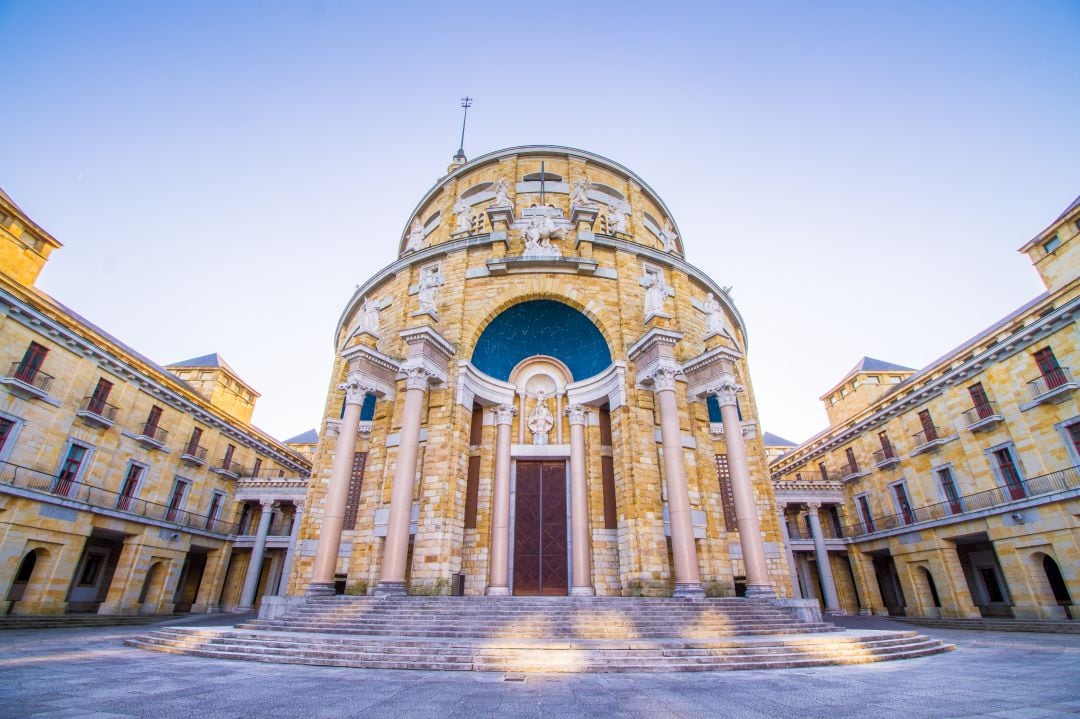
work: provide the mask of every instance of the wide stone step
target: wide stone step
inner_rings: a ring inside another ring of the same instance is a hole
[[[1080,633],[1080,621],[1066,620],[1028,620],[975,618],[971,619],[953,618],[938,619],[932,618],[904,617],[892,617],[893,619],[916,625],[936,628],[969,630],[1042,633]]]
[[[69,628],[111,626],[138,625],[160,622],[171,618],[175,615],[20,615],[0,618],[0,630],[55,628]]]

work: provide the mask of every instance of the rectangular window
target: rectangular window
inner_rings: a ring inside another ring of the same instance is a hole
[[[150,437],[154,437],[157,433],[158,428],[163,411],[159,406],[153,406],[148,415],[144,428],[143,434]]]
[[[254,464],[252,472],[252,476],[258,477],[262,466],[262,459],[257,457]]]
[[[350,479],[343,524],[343,530],[354,530],[360,502],[363,478],[366,462],[367,452],[355,452]]]
[[[465,529],[475,529],[477,521],[477,509],[480,467],[481,457],[477,455],[468,457],[467,478],[464,524]]]
[[[937,470],[938,478],[943,492],[952,514],[959,514],[963,512],[963,508],[959,493],[953,476],[950,468],[946,467]]]
[[[1080,423],[1075,423],[1068,426],[1067,429],[1068,435],[1073,447],[1076,456],[1080,457]],[[0,440],[0,449],[3,449],[3,442],[1,437]]]
[[[55,483],[54,493],[64,496],[68,496],[74,484],[78,481],[82,467],[88,453],[88,448],[74,443],[69,446],[67,455],[62,464]]]
[[[193,456],[197,456],[203,431],[200,427],[194,427],[192,431],[185,453]]]
[[[720,493],[726,531],[731,532],[737,531],[737,521],[729,463],[727,454],[715,454],[715,460],[719,483]]]
[[[890,459],[894,457],[893,449],[891,445],[890,441],[886,432],[882,431],[878,435],[884,459]]]
[[[144,470],[142,466],[134,464],[130,464],[123,482],[121,486],[117,503],[117,509],[126,510],[130,509]]]
[[[470,446],[477,447],[482,444],[483,426],[483,408],[478,404],[474,404],[471,420],[470,431],[470,438],[469,442]]]
[[[992,452],[1000,476],[1005,485],[1010,498],[1016,500],[1024,498],[1026,493],[1022,480],[1011,451],[1006,447]]]
[[[978,419],[985,419],[993,414],[988,397],[981,383],[975,383],[968,388]]]
[[[1061,244],[1060,237],[1056,234],[1044,242],[1042,246],[1046,254],[1049,254],[1056,250]]]
[[[850,473],[854,474],[859,472],[859,468],[853,449],[849,447],[845,451],[848,464],[848,468]]]
[[[112,383],[100,377],[89,401],[87,408],[89,412],[100,415],[103,413],[110,393],[113,386]]]
[[[915,520],[914,515],[906,489],[906,487],[902,482],[892,485],[891,484],[899,512],[905,524],[912,524]]]
[[[170,521],[176,520],[181,510],[183,502],[188,485],[188,481],[177,478],[174,483],[166,514],[166,519]]]
[[[235,449],[234,445],[229,444],[226,449],[222,464],[222,468],[228,471],[232,471],[232,462]]]
[[[826,466],[824,462],[820,462],[818,465],[820,475],[822,480],[827,481],[829,480],[828,472]]]
[[[1046,384],[1048,390],[1057,388],[1065,383],[1065,376],[1051,348],[1045,347],[1035,352],[1033,356],[1041,374],[1045,380]]]
[[[215,530],[224,500],[224,494],[217,492],[213,492],[210,505],[208,512],[206,528],[210,530]]]
[[[32,385],[48,351],[47,348],[35,342],[31,342],[19,364],[16,371],[15,378]]]
[[[15,425],[14,421],[0,417],[0,453],[2,453],[6,446],[9,439],[13,434]]]
[[[615,483],[614,479],[613,460],[612,456],[601,456],[601,475],[603,495],[604,519],[604,529],[617,529],[618,523]]]
[[[930,414],[929,410],[922,410],[917,414],[923,431],[924,443],[938,439],[937,431]]]
[[[857,498],[857,505],[859,513],[865,526],[867,532],[874,532],[875,528],[867,496],[865,495],[859,495]]]
[[[609,406],[606,404],[600,407],[598,414],[600,437],[600,444],[603,446],[612,446],[612,437],[611,420]]]

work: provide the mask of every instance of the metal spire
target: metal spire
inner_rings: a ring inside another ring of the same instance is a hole
[[[460,146],[453,159],[456,161],[465,162],[466,158],[463,147],[468,108],[472,107],[473,99],[469,97],[465,97],[461,99],[461,106],[464,110],[463,117],[461,136]]]

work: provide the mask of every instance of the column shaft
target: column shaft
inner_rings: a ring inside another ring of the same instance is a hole
[[[266,540],[272,516],[272,503],[262,503],[262,510],[252,551],[240,598],[240,610],[253,608],[259,579],[261,572]]]
[[[825,544],[817,505],[813,503],[809,505],[808,517],[814,544],[819,576],[822,584],[826,612],[832,614],[842,614],[827,549]]]
[[[405,579],[417,461],[418,457],[420,428],[425,390],[417,382],[411,380],[406,395],[391,500],[387,531],[382,560],[380,582],[375,594],[405,594]]]
[[[579,405],[567,408],[570,415],[570,442],[571,446],[570,467],[572,569],[572,585],[570,591],[571,596],[589,596],[596,594],[591,579],[591,550],[588,509],[588,491],[586,474],[585,421],[584,408]]]
[[[734,403],[721,403],[721,413],[725,431],[725,439],[737,520],[746,575],[747,597],[762,596],[770,597],[775,595],[768,574],[764,552],[764,545],[759,525],[753,487],[737,408]]]
[[[778,516],[782,538],[785,549],[785,556],[791,577],[793,592],[793,597],[797,599],[802,598],[802,596],[797,575],[797,570],[794,559],[789,532],[786,520],[784,505],[778,503]]]
[[[278,589],[277,594],[283,596],[287,594],[289,579],[291,573],[295,555],[296,554],[299,531],[302,519],[303,506],[303,502],[295,502],[294,508],[293,524],[291,530],[289,543],[284,560],[284,563]]]
[[[362,396],[354,402],[347,402],[337,438],[331,476],[325,502],[311,581],[308,589],[309,593],[333,593],[334,582],[354,457],[361,408]]]
[[[496,409],[495,475],[493,485],[489,579],[487,595],[509,595],[509,543],[511,444],[511,424],[514,411],[512,406],[504,405]]]
[[[663,388],[655,391],[660,410],[661,435],[664,452],[663,459],[667,489],[675,578],[675,595],[701,596],[702,592],[692,523],[692,519],[675,394],[673,388]]]

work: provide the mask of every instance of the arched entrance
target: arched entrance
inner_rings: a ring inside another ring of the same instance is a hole
[[[1047,579],[1056,601],[1063,609],[1067,618],[1072,619],[1072,612],[1071,610],[1072,600],[1063,576],[1058,565],[1054,559],[1048,555],[1044,554],[1042,561],[1043,569],[1046,575]]]
[[[29,552],[24,556],[15,575],[13,582],[7,594],[6,599],[9,602],[8,609],[9,614],[14,607],[14,603],[23,599],[36,567],[39,552],[44,553],[44,550],[38,550],[37,549]]]

